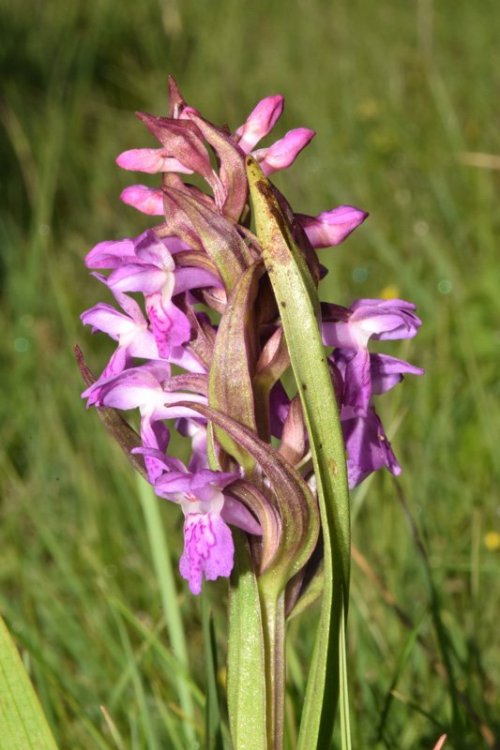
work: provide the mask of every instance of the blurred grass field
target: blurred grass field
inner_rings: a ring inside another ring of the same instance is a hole
[[[319,133],[297,164],[276,180],[298,212],[313,213],[347,202],[370,211],[370,219],[340,248],[322,252],[330,271],[324,292],[341,304],[387,292],[415,301],[425,324],[416,340],[383,349],[426,368],[426,377],[407,381],[380,405],[404,472],[399,482],[380,474],[353,494],[353,539],[358,551],[354,564],[349,637],[354,748],[430,749],[441,732],[448,732],[450,750],[500,746],[498,601],[500,594],[500,409],[499,154],[500,83],[499,10],[494,0],[417,0],[413,3],[310,0],[240,3],[227,0],[144,0],[139,3],[0,0],[1,130],[1,400],[0,608],[15,636],[62,750],[153,750],[204,747],[203,705],[206,681],[201,631],[208,607],[213,607],[220,663],[224,660],[225,583],[209,585],[202,606],[170,572],[168,559],[176,569],[181,535],[181,515],[165,502],[153,502],[93,414],[85,411],[71,346],[79,342],[96,371],[104,365],[110,346],[81,327],[78,315],[97,301],[103,291],[84,269],[82,257],[95,242],[141,232],[151,221],[119,203],[118,194],[132,179],[113,164],[119,151],[152,143],[133,111],[166,112],[166,74],[174,74],[187,100],[213,121],[239,125],[258,99],[270,93],[285,93],[288,105],[278,132],[304,124]],[[288,750],[293,750],[317,612],[313,611],[290,624],[287,712]]]

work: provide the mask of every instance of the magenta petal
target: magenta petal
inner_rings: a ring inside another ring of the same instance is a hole
[[[206,368],[200,360],[183,346],[177,345],[172,345],[168,357],[168,362],[172,364],[176,365],[189,372],[202,374],[206,372]]]
[[[267,177],[274,172],[288,167],[292,164],[298,155],[311,140],[315,135],[315,131],[305,128],[297,128],[286,133],[284,137],[276,142],[268,148],[258,150],[253,153],[254,158],[258,161],[262,170]]]
[[[165,452],[170,438],[170,434],[163,422],[153,422],[149,427],[148,432],[141,430],[142,445],[147,446],[148,442],[152,443],[157,449],[163,453]],[[144,460],[150,483],[154,485],[155,482],[165,469],[161,461],[151,456],[145,455]],[[142,420],[143,424],[146,420]]]
[[[350,306],[351,314],[349,321],[349,326],[354,327],[368,335],[372,335],[378,340],[387,340],[411,338],[415,336],[421,324],[421,320],[415,315],[415,305],[405,300],[395,299],[386,300],[378,299],[358,299]]]
[[[366,349],[360,349],[354,353],[345,350],[337,349],[334,353],[332,359],[342,372],[339,361],[342,354],[346,355],[346,365],[344,373],[344,391],[342,401],[343,405],[350,406],[356,414],[366,415],[372,393],[372,387],[370,371],[370,355]]]
[[[259,141],[267,135],[272,129],[282,113],[284,105],[284,97],[280,95],[269,96],[260,101],[252,111],[243,125],[238,128],[235,133],[239,138],[238,145],[245,153],[249,153]]]
[[[94,333],[96,330],[107,333],[112,338],[116,340],[120,337],[130,332],[135,327],[135,323],[127,316],[117,311],[116,309],[105,303],[99,303],[80,315],[82,322],[86,325],[91,325]]]
[[[90,250],[85,259],[86,266],[92,269],[103,268],[105,269],[118,267],[126,259],[133,259],[135,254],[134,242],[130,239],[115,241],[104,241],[99,243]]]
[[[175,285],[173,294],[176,295],[188,290],[209,287],[215,287],[222,288],[222,284],[221,280],[209,271],[200,268],[192,267],[176,268],[175,277]]]
[[[89,398],[89,405],[108,406],[125,410],[139,407],[143,411],[151,411],[158,403],[162,404],[165,400],[165,394],[160,384],[170,377],[171,369],[169,364],[161,362],[154,362],[127,370],[114,377],[105,379],[101,378],[83,392],[81,396]]]
[[[157,451],[161,454],[165,453],[170,438],[170,434],[164,423],[160,421],[151,422],[149,418],[143,418],[141,421],[141,438],[144,447],[153,449],[153,451]],[[163,454],[160,459],[145,452],[143,455],[150,483],[154,485],[155,482],[165,470],[163,459]]]
[[[370,366],[373,394],[381,394],[387,392],[401,381],[405,374],[420,375],[424,374],[424,370],[409,363],[388,355],[378,353],[370,355]]]
[[[203,501],[213,501],[227,485],[233,482],[239,478],[239,474],[234,472],[227,472],[215,471],[208,469],[202,469],[192,475],[191,492],[199,499]]]
[[[125,203],[148,215],[158,216],[162,216],[164,212],[163,207],[163,192],[159,189],[154,189],[141,185],[133,185],[124,189],[120,196],[121,200]]]
[[[145,294],[153,294],[161,290],[165,283],[167,274],[163,270],[151,265],[125,264],[113,271],[109,277],[107,283],[111,290],[119,292],[142,292]]]
[[[101,377],[106,378],[120,374],[130,363],[131,359],[130,354],[127,348],[119,346],[112,355]]]
[[[151,326],[158,348],[161,357],[169,357],[171,348],[181,345],[190,339],[191,335],[191,327],[188,317],[173,303],[164,301],[161,294],[156,294],[149,296],[146,302],[147,311]]]
[[[342,420],[342,425],[347,454],[347,462],[349,485],[351,489],[359,484],[371,473],[385,466],[394,475],[400,475],[401,468],[393,452],[380,420],[374,410],[370,409],[366,416]]]
[[[186,516],[184,526],[184,551],[180,559],[179,568],[182,576],[188,581],[191,592],[196,595],[201,593],[203,579],[214,580],[220,577],[228,577],[232,571],[234,558],[234,547],[231,532],[219,514],[210,513],[193,513]]]
[[[172,243],[172,238],[159,239],[153,230],[148,230],[135,239],[135,252],[138,261],[143,264],[157,266],[163,269],[173,270],[175,266],[169,247]]]
[[[249,533],[258,536],[262,535],[262,529],[259,523],[249,510],[240,502],[226,495],[225,500],[221,515],[224,521]]]
[[[345,205],[322,213],[315,217],[297,214],[296,219],[305,231],[308,238],[312,246],[317,249],[334,246],[339,244],[367,218],[368,214],[352,206]]]
[[[138,171],[146,173],[173,172],[192,174],[192,170],[187,168],[176,159],[168,155],[165,149],[145,149],[134,149],[123,152],[117,157],[116,162],[121,168],[132,171]]]

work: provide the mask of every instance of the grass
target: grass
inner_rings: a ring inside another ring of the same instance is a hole
[[[340,203],[352,203],[370,211],[370,220],[341,248],[323,253],[331,272],[325,292],[340,303],[380,294],[390,284],[416,303],[425,325],[415,342],[384,349],[427,368],[426,378],[407,382],[380,405],[404,470],[400,483],[381,475],[362,485],[354,496],[354,542],[361,556],[354,564],[349,636],[354,748],[431,748],[442,730],[449,733],[448,748],[494,747],[499,734],[500,648],[496,630],[500,551],[485,546],[485,533],[500,530],[498,497],[500,426],[498,208],[499,173],[493,161],[470,167],[463,152],[498,154],[498,49],[494,23],[496,4],[422,0],[415,3],[302,1],[240,4],[224,0],[150,0],[125,6],[108,0],[45,3],[36,22],[33,2],[0,2],[2,93],[1,325],[1,444],[0,607],[15,635],[61,749],[203,747],[206,670],[200,632],[209,615],[157,561],[165,549],[128,465],[78,398],[81,387],[70,349],[79,341],[97,370],[105,362],[107,343],[81,329],[77,315],[96,302],[101,291],[86,274],[81,258],[96,241],[139,232],[149,222],[118,202],[118,194],[131,178],[113,166],[117,152],[151,142],[132,111],[165,112],[166,73],[174,73],[187,99],[215,121],[239,124],[256,101],[267,93],[284,92],[288,105],[281,131],[303,124],[317,129],[319,135],[294,168],[276,180],[298,211],[311,214]],[[316,615],[314,611],[290,623],[289,637],[288,748],[293,749]],[[219,662],[224,663],[225,584],[208,586],[204,607],[213,610]],[[164,502],[157,509],[175,569],[179,550],[180,516]],[[186,658],[170,607],[185,625]]]

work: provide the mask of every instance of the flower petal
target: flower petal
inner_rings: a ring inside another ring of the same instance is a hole
[[[153,189],[143,185],[133,185],[124,189],[119,198],[125,203],[148,215],[159,216],[163,216],[164,212],[163,205],[163,192],[159,189]]]
[[[234,545],[230,529],[218,513],[191,513],[186,516],[184,526],[184,551],[181,557],[179,567],[182,576],[188,581],[191,592],[196,595],[201,593],[203,579],[214,580],[220,577],[228,577],[232,571],[234,558]]]
[[[238,145],[245,153],[249,153],[259,141],[263,138],[270,132],[281,115],[284,107],[284,97],[280,95],[269,96],[259,101],[248,117],[244,124],[237,129],[235,133],[239,138]]]
[[[254,158],[258,161],[263,172],[267,177],[274,172],[289,167],[295,160],[298,155],[303,149],[312,139],[315,135],[315,131],[305,128],[298,128],[287,132],[283,138],[277,141],[268,148],[258,150],[253,153]]]
[[[193,170],[186,167],[178,160],[168,155],[167,149],[157,149],[144,148],[128,150],[122,153],[116,158],[116,162],[121,168],[132,171],[138,171],[146,173],[171,172],[175,172],[187,174],[192,174]]]
[[[328,211],[323,212],[316,217],[299,214],[295,214],[298,222],[304,230],[312,246],[317,249],[334,246],[339,244],[367,218],[368,213],[349,205],[343,205]]]

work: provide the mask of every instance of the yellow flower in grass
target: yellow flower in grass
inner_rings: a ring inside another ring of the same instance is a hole
[[[495,531],[488,531],[484,536],[484,544],[487,549],[491,551],[496,551],[500,550],[500,533]]]

